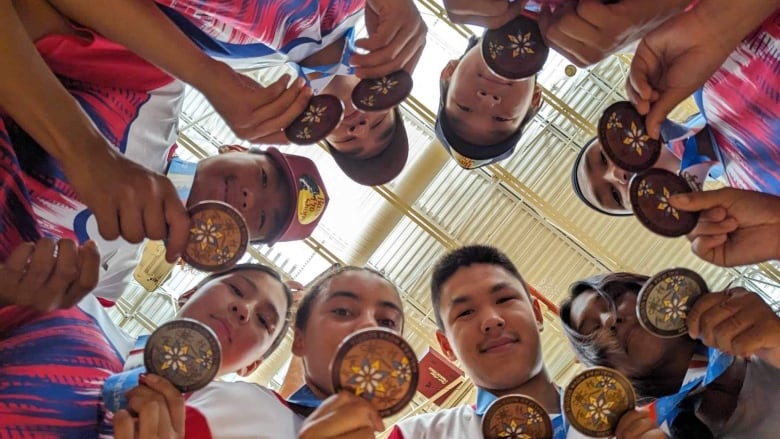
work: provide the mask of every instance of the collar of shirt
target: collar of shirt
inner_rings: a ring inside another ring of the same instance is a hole
[[[319,407],[322,401],[319,399],[307,385],[304,385],[289,397],[287,400],[288,403],[299,406],[313,409]]]

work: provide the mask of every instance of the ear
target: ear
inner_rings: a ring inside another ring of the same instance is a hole
[[[532,306],[534,314],[534,316],[537,322],[537,325],[539,328],[543,328],[544,322],[544,320],[542,311],[541,306],[539,302],[535,297],[532,302]]]
[[[454,362],[457,361],[457,358],[445,334],[442,331],[438,330],[436,332],[436,338],[440,346],[442,351],[449,360]]]
[[[218,153],[221,154],[229,152],[244,152],[248,151],[248,148],[240,145],[221,145],[218,149]]]
[[[528,111],[526,118],[534,116],[539,111],[542,106],[543,102],[542,90],[540,86],[536,83],[534,90],[530,107]]]
[[[303,334],[300,329],[294,327],[294,338],[292,344],[292,354],[299,357],[303,357],[304,343],[303,338]]]
[[[197,290],[197,287],[193,287],[193,288],[180,295],[177,300],[177,305],[178,303],[179,308],[183,307],[187,302],[193,295]]]
[[[236,372],[239,376],[243,377],[247,377],[253,373],[259,367],[262,362],[262,360],[258,359],[247,366],[243,368]]]
[[[448,62],[442,70],[440,76],[440,81],[449,81],[451,78],[455,70],[459,63],[460,60],[454,59]]]

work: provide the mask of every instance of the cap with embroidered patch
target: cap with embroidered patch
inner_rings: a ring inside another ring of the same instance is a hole
[[[281,153],[278,149],[271,147],[264,151],[282,168],[286,178],[292,207],[286,216],[282,226],[275,234],[267,237],[263,240],[268,246],[280,241],[292,241],[305,239],[310,236],[321,219],[329,200],[322,178],[315,164],[311,159],[297,155]]]

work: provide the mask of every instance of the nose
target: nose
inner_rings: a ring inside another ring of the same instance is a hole
[[[502,100],[501,96],[491,93],[483,89],[478,89],[477,94],[479,101],[484,105],[492,106],[500,104]]]
[[[491,331],[496,332],[501,329],[505,326],[505,320],[498,315],[494,314],[486,318],[482,323],[482,332],[488,335]]]
[[[241,204],[241,208],[245,211],[251,209],[255,206],[256,200],[255,193],[248,188],[245,187],[241,189],[242,200],[240,200]]]
[[[605,176],[607,180],[615,184],[623,186],[627,186],[629,179],[629,173],[626,171],[620,168],[610,161],[607,169],[606,176]]]
[[[360,318],[356,320],[355,331],[359,330],[379,327],[380,325],[374,313],[372,312],[365,312],[361,314]]]
[[[368,120],[366,116],[362,115],[352,124],[348,126],[348,131],[351,135],[359,137],[365,135],[368,130]]]
[[[238,302],[234,302],[230,307],[231,315],[241,324],[247,323],[250,312],[248,303]]]

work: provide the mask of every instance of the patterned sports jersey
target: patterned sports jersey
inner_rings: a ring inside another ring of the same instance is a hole
[[[342,37],[362,16],[366,0],[291,0],[285,1],[259,0],[156,0],[160,7],[184,33],[188,35],[204,52],[237,68],[260,68],[289,61],[298,62],[315,53]]]
[[[66,88],[80,104],[104,137],[128,158],[154,171],[164,172],[175,143],[177,122],[183,93],[183,85],[155,67],[116,44],[91,32],[89,37],[66,35],[49,35],[37,40],[36,46],[44,59]],[[123,247],[132,245],[122,240],[106,241],[99,236],[94,216],[78,199],[55,160],[8,117],[0,119],[0,175],[3,185],[0,195],[0,261],[5,260],[10,251],[24,241],[33,241],[43,236],[77,239],[80,243],[92,238],[96,241],[104,263]]]
[[[110,434],[109,417],[101,404],[99,396],[102,384],[107,376],[122,369],[123,357],[131,347],[132,340],[116,328],[94,296],[89,295],[76,307],[44,314],[32,313],[14,306],[0,308],[0,438],[95,438],[102,434]]]
[[[734,187],[780,195],[780,114],[780,26],[780,10],[773,13],[757,30],[747,36],[696,96],[700,109],[704,114],[714,134],[729,184]]]

